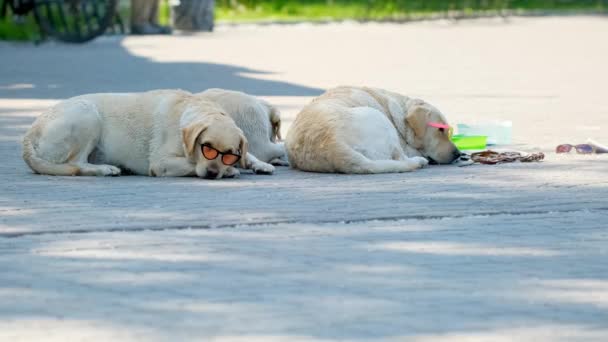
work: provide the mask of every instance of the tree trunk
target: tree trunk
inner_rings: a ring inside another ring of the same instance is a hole
[[[180,0],[178,5],[173,8],[173,27],[178,30],[191,31],[212,31],[214,26],[214,0]]]

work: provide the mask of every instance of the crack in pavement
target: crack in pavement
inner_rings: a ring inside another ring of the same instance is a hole
[[[117,228],[107,228],[96,230],[79,229],[29,232],[0,233],[0,237],[5,238],[15,238],[31,236],[48,235],[73,234],[101,233],[124,232],[140,232],[147,231],[152,232],[170,230],[195,230],[210,229],[233,228],[280,225],[281,224],[315,224],[319,225],[334,224],[351,224],[371,222],[389,222],[433,220],[504,216],[536,215],[562,213],[587,213],[608,211],[608,207],[598,207],[594,208],[555,210],[504,211],[497,211],[480,213],[457,215],[412,215],[390,216],[344,220],[318,220],[314,221],[294,220],[282,220],[246,223],[235,223],[198,225],[196,226],[182,224],[174,226],[153,227]]]

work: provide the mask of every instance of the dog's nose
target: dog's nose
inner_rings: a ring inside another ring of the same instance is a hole
[[[211,170],[207,170],[207,171],[204,178],[209,179],[213,179],[217,178],[218,174],[218,172]]]

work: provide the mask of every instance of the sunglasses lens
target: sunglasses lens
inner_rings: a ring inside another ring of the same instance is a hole
[[[571,151],[572,147],[572,145],[567,144],[563,144],[556,147],[556,153],[566,153]]]
[[[226,165],[232,165],[236,163],[240,158],[240,156],[232,154],[226,154],[222,156],[222,162]]]
[[[204,145],[202,147],[202,152],[204,157],[209,160],[213,160],[214,159],[218,156],[219,152],[210,146]]]
[[[587,144],[581,144],[575,146],[577,152],[583,154],[588,154],[593,152],[593,148],[591,145]]]

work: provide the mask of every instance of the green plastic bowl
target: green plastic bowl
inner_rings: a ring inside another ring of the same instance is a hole
[[[487,136],[473,136],[459,135],[455,135],[451,138],[453,142],[459,150],[482,150],[486,149]]]

